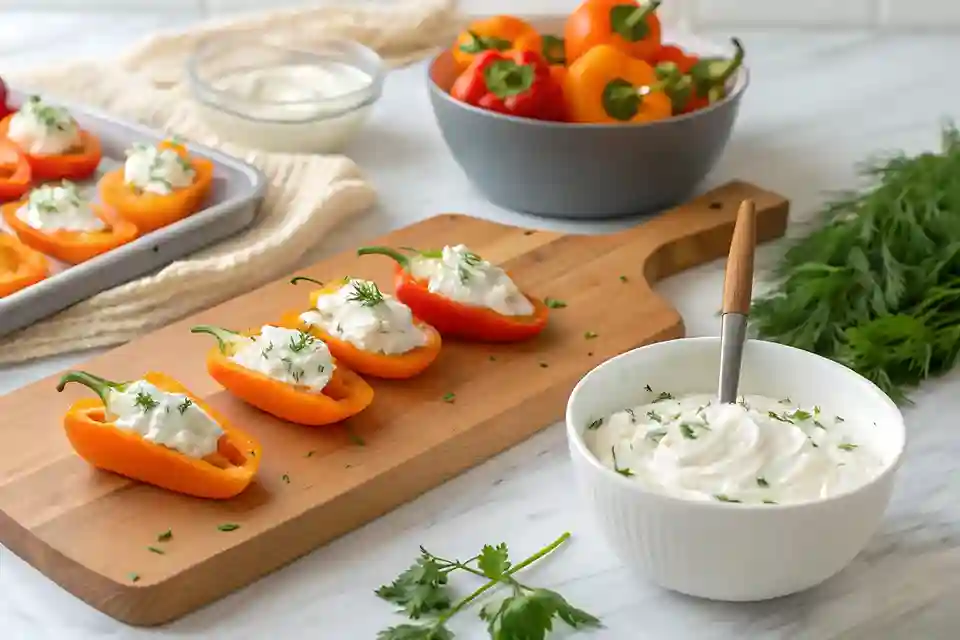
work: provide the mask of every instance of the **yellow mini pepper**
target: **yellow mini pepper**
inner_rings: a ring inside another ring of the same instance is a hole
[[[646,62],[636,59],[609,45],[598,45],[576,60],[568,69],[564,83],[570,121],[582,123],[633,123],[653,121],[668,118],[672,115],[672,102],[659,83],[654,68]]]

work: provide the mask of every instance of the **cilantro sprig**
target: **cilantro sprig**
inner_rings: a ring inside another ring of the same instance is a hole
[[[556,550],[571,536],[565,533],[556,540],[521,562],[512,565],[506,543],[485,545],[477,555],[466,561],[444,559],[420,547],[421,554],[415,563],[392,582],[375,590],[378,596],[398,606],[412,620],[430,617],[430,621],[396,625],[380,632],[376,640],[453,640],[455,634],[446,626],[449,620],[491,589],[500,586],[509,588],[509,594],[501,600],[489,602],[479,610],[479,617],[486,623],[491,640],[509,640],[517,638],[541,640],[553,629],[556,619],[575,629],[594,628],[602,626],[598,618],[573,606],[558,593],[548,589],[529,586],[518,581],[515,574]],[[459,571],[487,580],[470,594],[454,602],[448,587],[450,574]]]

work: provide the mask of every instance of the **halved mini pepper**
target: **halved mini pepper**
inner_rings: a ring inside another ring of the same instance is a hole
[[[366,381],[357,374],[334,361],[335,368],[329,381],[320,393],[312,392],[305,387],[286,383],[245,367],[230,359],[238,347],[254,333],[241,333],[219,327],[200,325],[192,328],[190,332],[211,334],[219,343],[208,352],[206,363],[209,374],[229,392],[253,406],[283,420],[306,426],[323,426],[340,422],[359,413],[368,407],[373,401],[374,391]]]
[[[551,74],[550,68],[539,52],[526,50],[516,50],[508,52],[488,51],[477,56],[472,63],[454,82],[450,93],[453,98],[467,104],[491,111],[524,118],[559,121],[565,119],[565,107],[563,90]]]
[[[0,139],[0,201],[17,200],[30,190],[32,175],[32,170],[25,154],[11,141],[4,139]]]
[[[136,226],[120,218],[112,211],[96,204],[90,204],[96,214],[106,225],[105,229],[97,231],[76,231],[59,229],[50,232],[33,228],[17,216],[17,210],[27,205],[27,200],[3,204],[0,209],[4,221],[23,243],[38,251],[67,263],[78,264],[130,242],[138,237],[139,233]]]
[[[672,115],[673,107],[670,97],[664,92],[652,66],[641,60],[636,59],[609,45],[599,45],[590,50],[569,67],[565,83],[565,91],[570,121],[584,123],[632,123],[653,121],[667,118]]]
[[[634,58],[649,61],[653,59],[662,45],[661,23],[656,13],[661,1],[655,0],[645,5],[629,0],[586,0],[567,17],[564,33],[567,65],[570,65],[598,45],[609,45]]]
[[[116,383],[83,371],[70,371],[61,378],[56,390],[62,391],[66,384],[73,382],[86,386],[95,392],[100,398],[79,400],[70,407],[64,418],[64,426],[68,439],[77,454],[92,466],[171,491],[200,498],[229,499],[243,492],[257,474],[262,453],[260,444],[250,436],[237,429],[202,400],[169,375],[155,372],[148,373],[142,378],[164,392],[185,395],[215,421],[224,432],[217,443],[217,451],[203,458],[194,458],[171,448],[145,439],[135,431],[117,428],[109,411],[111,392],[124,390],[130,383]]]
[[[49,265],[45,256],[29,247],[14,236],[0,231],[0,299],[47,278],[49,271]]]
[[[141,191],[125,183],[123,167],[105,174],[98,184],[99,193],[104,203],[116,210],[119,215],[137,226],[141,233],[147,233],[178,221],[199,211],[212,186],[214,165],[207,159],[189,155],[185,146],[168,139],[157,146],[162,150],[169,149],[174,151],[189,164],[195,173],[194,182],[187,187],[174,189],[170,194],[163,194]]]
[[[411,258],[392,247],[363,247],[358,250],[358,255],[384,255],[396,261],[395,280],[395,294],[398,299],[411,308],[414,315],[436,328],[442,335],[476,341],[501,343],[521,341],[532,338],[542,332],[547,323],[549,311],[544,302],[524,294],[535,310],[530,315],[518,316],[504,315],[489,308],[462,303],[430,291],[427,282],[417,278],[411,273]],[[435,252],[421,252],[420,256],[428,256]]]
[[[543,46],[541,36],[531,24],[517,17],[506,15],[499,15],[475,21],[459,34],[452,48],[453,57],[462,71],[471,64],[476,56],[487,51],[530,50],[540,52]]]
[[[102,158],[102,149],[99,139],[91,133],[81,129],[79,133],[81,142],[80,147],[76,150],[61,154],[30,154],[24,150],[24,154],[31,168],[33,179],[39,181],[50,181],[62,179],[78,181],[88,178],[94,174]],[[11,120],[16,114],[12,113],[0,121],[0,139],[9,140],[8,135]]]
[[[442,341],[440,333],[433,327],[414,316],[413,323],[425,334],[427,341],[425,345],[417,347],[404,353],[388,354],[365,351],[346,341],[333,336],[319,326],[307,324],[300,318],[302,311],[293,310],[283,314],[279,324],[284,327],[305,331],[321,340],[326,344],[334,358],[345,363],[352,371],[368,376],[386,379],[408,379],[419,374],[435,361],[441,349]],[[319,297],[336,293],[343,284],[327,285],[307,277],[296,277],[291,280],[292,285],[302,281],[312,282],[322,287],[310,292],[310,307],[315,308]]]

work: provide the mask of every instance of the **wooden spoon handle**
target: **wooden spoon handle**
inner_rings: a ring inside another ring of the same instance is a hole
[[[748,315],[751,303],[754,266],[754,255],[756,243],[756,207],[752,200],[748,199],[741,202],[731,242],[726,268],[723,293],[722,312]]]

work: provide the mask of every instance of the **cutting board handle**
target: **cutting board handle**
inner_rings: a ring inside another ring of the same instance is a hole
[[[783,197],[745,182],[735,180],[660,215],[626,232],[630,237],[631,243],[638,248],[647,281],[652,284],[659,280],[712,259],[718,259],[728,254],[739,207],[744,200],[753,200],[756,212],[756,242],[760,243],[782,236],[786,227],[789,204]]]

